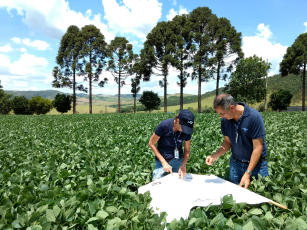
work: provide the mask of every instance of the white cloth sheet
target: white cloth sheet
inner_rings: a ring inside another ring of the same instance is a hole
[[[257,204],[272,201],[251,191],[218,177],[214,175],[207,175],[187,174],[185,179],[180,179],[177,173],[173,173],[152,182],[139,188],[138,192],[142,194],[149,191],[152,198],[151,205],[155,213],[159,214],[162,212],[167,212],[167,222],[170,222],[174,219],[180,220],[181,217],[187,220],[191,208],[198,206],[204,207],[210,205],[220,205],[223,197],[230,194],[232,195],[235,202],[240,203]]]

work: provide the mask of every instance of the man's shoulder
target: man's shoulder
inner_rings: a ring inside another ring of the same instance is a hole
[[[171,118],[169,119],[167,119],[160,122],[159,126],[163,128],[167,128],[171,126],[173,119]]]
[[[249,118],[253,120],[257,120],[262,119],[262,114],[261,116],[260,112],[253,108],[249,107],[248,106],[249,111],[249,115],[248,113]]]

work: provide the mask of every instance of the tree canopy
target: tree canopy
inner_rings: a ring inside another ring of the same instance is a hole
[[[140,99],[139,98],[140,103],[141,103],[145,106],[146,110],[150,111],[156,109],[158,109],[160,105],[161,101],[158,95],[158,94],[155,93],[151,91],[144,91]]]
[[[291,47],[288,47],[287,51],[283,58],[282,62],[280,64],[280,71],[283,77],[291,73],[296,74],[302,74],[302,111],[305,111],[305,89],[306,75],[307,53],[307,33],[303,33],[297,37],[295,41]]]

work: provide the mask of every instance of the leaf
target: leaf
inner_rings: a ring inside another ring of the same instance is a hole
[[[103,210],[102,210],[98,211],[98,213],[96,215],[96,217],[100,219],[104,219],[108,217],[110,215],[108,213]]]
[[[97,230],[99,229],[95,227],[91,224],[88,224],[87,228],[88,226],[88,230]]]
[[[253,225],[256,230],[266,230],[265,221],[261,220],[258,216],[252,216],[252,219],[251,217]]]
[[[54,210],[48,209],[46,211],[46,217],[48,222],[55,222],[56,219],[53,211]]]
[[[252,215],[261,215],[262,214],[262,210],[258,208],[255,208],[251,209],[248,213]]]
[[[89,223],[95,221],[100,219],[96,217],[92,217],[85,223]]]
[[[264,217],[266,219],[270,221],[271,220],[274,218],[271,212],[269,211],[268,213],[267,211]]]
[[[210,223],[210,226],[214,226],[214,227],[219,229],[223,229],[224,225],[225,225],[226,219],[222,213],[220,213],[212,219]]]
[[[244,225],[242,229],[243,230],[254,230],[254,229],[253,225],[251,221],[250,221]]]
[[[121,224],[121,219],[117,217],[116,217],[112,219],[107,222],[107,226],[106,230],[111,230],[119,228]]]
[[[223,209],[230,209],[232,208],[234,203],[233,197],[230,193],[230,195],[227,195],[222,198],[222,205]]]
[[[15,228],[22,228],[20,224],[19,219],[18,221],[17,219],[12,222],[12,227]]]
[[[106,211],[110,213],[113,213],[117,212],[117,208],[113,206],[110,206],[106,208]]]
[[[61,211],[61,209],[56,205],[53,207],[53,211],[55,218],[58,216]]]

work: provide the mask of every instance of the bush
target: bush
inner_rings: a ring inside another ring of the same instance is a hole
[[[0,114],[7,114],[11,111],[12,107],[12,105],[11,96],[7,94],[1,89],[0,90]]]
[[[262,104],[259,104],[258,109],[259,112],[264,112],[265,111],[265,107],[264,103],[260,103]]]
[[[57,111],[61,113],[65,113],[69,111],[71,108],[72,97],[68,95],[58,93],[55,97],[54,102],[53,100],[53,105],[56,109]]]
[[[43,98],[39,96],[34,96],[36,97],[31,97],[33,98],[29,101],[30,109],[30,110],[39,115],[40,114],[45,114],[49,112],[52,108],[52,102],[48,99]]]
[[[26,97],[22,96],[15,96],[12,101],[12,108],[15,114],[18,115],[26,115],[33,114],[33,110],[32,112],[29,105],[29,101]]]
[[[287,108],[290,104],[293,96],[290,92],[286,90],[281,89],[277,91],[272,93],[270,96],[270,101],[268,105],[272,108],[272,110],[276,111],[287,110]]]
[[[201,112],[204,113],[214,113],[215,112],[213,108],[211,107],[205,106],[202,110]]]
[[[144,91],[140,99],[139,98],[140,103],[141,103],[145,106],[146,110],[150,111],[155,109],[159,109],[159,108],[161,101],[158,95],[158,94],[155,93],[151,91]]]

